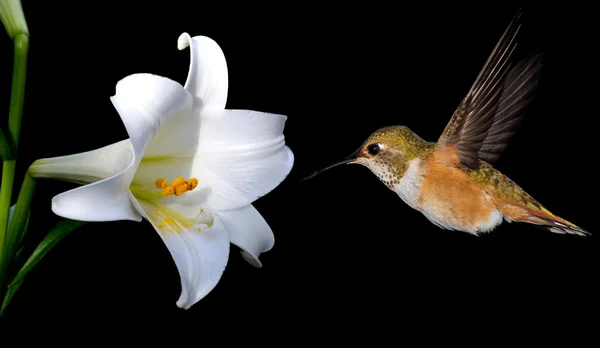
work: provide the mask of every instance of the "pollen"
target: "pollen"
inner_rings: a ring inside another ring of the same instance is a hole
[[[175,187],[175,195],[178,196],[188,191],[189,187],[188,183],[186,182],[184,182],[176,186]]]
[[[160,178],[156,180],[155,185],[156,188],[162,189],[168,186],[168,183],[166,179],[164,178]]]
[[[171,186],[169,186],[165,188],[160,192],[161,196],[169,196],[174,194],[175,192],[175,188]]]
[[[198,184],[198,180],[195,178],[191,178],[187,181],[189,188],[190,191],[196,188]]]
[[[168,185],[166,179],[161,178],[156,181],[156,187],[164,189],[160,193],[161,196],[169,196],[173,195],[178,196],[186,192],[191,191],[198,186],[198,180],[195,178],[190,178],[189,180],[185,180],[182,176],[174,180]]]
[[[180,185],[186,182],[185,178],[184,177],[180,177],[173,180],[173,182],[169,185],[175,187]]]

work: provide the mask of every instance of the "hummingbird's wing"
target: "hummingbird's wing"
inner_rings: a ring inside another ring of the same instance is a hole
[[[542,65],[542,54],[537,54],[527,59],[522,61],[511,70],[504,83],[504,87],[492,125],[491,125],[478,153],[479,158],[493,165],[500,156],[501,152],[505,149],[523,117],[533,97],[541,71]]]
[[[493,164],[507,145],[522,117],[533,96],[533,92],[537,84],[541,69],[541,54],[535,55],[514,65],[515,57],[514,52],[518,42],[518,37],[521,27],[522,10],[519,10],[498,42],[468,93],[456,110],[438,141],[439,146],[454,145],[460,156],[460,162],[471,168],[477,168],[480,159]]]

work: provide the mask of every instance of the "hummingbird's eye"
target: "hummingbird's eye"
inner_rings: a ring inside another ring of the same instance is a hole
[[[368,153],[373,156],[377,155],[380,151],[380,147],[378,143],[373,143],[375,144],[370,144],[367,148]]]

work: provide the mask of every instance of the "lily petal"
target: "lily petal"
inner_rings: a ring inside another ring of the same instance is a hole
[[[178,39],[178,49],[183,50],[189,46],[191,55],[190,64],[187,80],[184,88],[195,97],[195,108],[202,109],[224,109],[227,101],[228,85],[228,75],[227,64],[223,52],[217,43],[209,37],[203,36],[196,36],[192,38],[186,33],[182,33]]]
[[[191,111],[193,100],[191,96],[179,83],[164,77],[148,74],[135,74],[127,77],[118,82],[116,88],[116,94],[110,99],[117,110],[128,132],[135,151],[136,160],[135,169],[142,158],[146,147],[164,122],[177,113]]]
[[[283,131],[287,116],[247,110],[226,110],[218,112],[205,112],[202,116],[198,148],[194,162],[191,175],[197,178],[199,182],[197,193],[193,192],[185,199],[190,199],[204,191],[208,192],[207,205],[216,210],[225,210],[238,208],[251,203],[274,189],[287,177],[293,167],[294,156],[291,150],[286,146]]]
[[[269,251],[274,246],[274,236],[271,229],[265,220],[257,210],[251,204],[237,209],[218,212],[217,214],[225,227],[231,243],[239,247],[245,260],[252,265],[258,268],[262,267],[259,257],[261,253]]]
[[[96,150],[73,155],[37,160],[29,168],[31,175],[36,178],[51,178],[83,184],[94,183],[62,193],[52,198],[52,211],[58,215],[67,218],[85,221],[105,221],[126,220],[141,221],[142,217],[130,203],[129,190],[135,157],[132,143],[128,139]]]
[[[135,157],[131,140],[127,139],[98,149],[76,154],[36,160],[29,168],[30,173],[36,178],[50,178],[84,185],[96,182],[113,176],[126,170],[134,161]]]
[[[144,187],[152,187],[158,178],[165,178],[169,181],[179,177],[188,178],[192,177],[198,180],[197,188],[178,197],[170,197],[164,204],[177,211],[189,209],[185,214],[197,214],[200,205],[205,204],[215,210],[225,210],[238,208],[249,204],[276,188],[290,172],[294,162],[294,156],[290,149],[286,147],[283,132],[286,116],[246,110],[206,110],[199,115],[195,112],[187,118],[182,114],[175,115],[164,128],[174,131],[170,137],[163,137],[163,128],[151,143],[135,177],[135,182]],[[160,149],[170,149],[172,156],[166,157],[166,151]]]
[[[70,219],[84,221],[113,221],[124,220],[141,221],[141,217],[131,205],[127,188],[127,184],[122,178],[126,175],[120,175],[90,185],[77,188],[55,196],[52,200],[52,211],[59,216]]]
[[[188,309],[207,295],[218,283],[224,271],[228,261],[230,243],[225,229],[221,221],[216,216],[212,227],[201,225],[190,226],[179,221],[177,217],[143,200],[134,200],[134,204],[139,210],[151,223],[159,234],[172,256],[180,274],[182,291],[177,303],[180,308]]]

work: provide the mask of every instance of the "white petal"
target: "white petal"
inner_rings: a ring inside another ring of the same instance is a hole
[[[152,139],[146,148],[143,161],[149,162],[167,158],[168,156],[170,161],[187,158],[190,163],[195,154],[197,149],[200,129],[200,117],[191,113],[181,112],[174,115],[163,123],[159,130]]]
[[[52,200],[52,211],[59,216],[70,219],[84,221],[113,221],[124,220],[141,221],[141,217],[131,204],[128,188],[127,189],[128,181],[123,179],[125,175],[111,178],[92,184],[74,189],[55,196]]]
[[[187,33],[183,33],[178,40],[178,49],[183,50],[189,46],[191,55],[190,64],[187,80],[184,88],[195,97],[195,102],[200,104],[194,107],[200,109],[207,109],[211,108],[220,109],[224,109],[227,101],[228,85],[228,75],[227,64],[223,52],[217,43],[213,40],[205,36],[196,36],[192,38]]]
[[[186,199],[190,199],[204,191],[207,195],[207,205],[216,210],[235,209],[251,203],[276,188],[287,176],[291,170],[294,162],[293,152],[285,145],[283,132],[286,116],[243,110],[226,110],[219,113],[207,113],[202,119],[198,149],[193,165],[191,176],[196,177],[199,182],[196,193],[192,191]]]
[[[171,181],[179,177],[198,179],[199,183],[197,188],[178,197],[169,197],[169,204],[176,210],[189,209],[188,214],[197,214],[199,205],[206,204],[215,210],[235,209],[249,204],[277,187],[289,173],[294,163],[294,155],[285,145],[283,132],[286,116],[246,110],[215,110],[202,112],[199,118],[185,117],[181,114],[174,116],[171,121],[178,120],[177,126],[174,122],[168,122],[164,129],[178,129],[170,139],[157,136],[151,143],[133,181],[144,187],[152,187],[157,179],[161,177]],[[167,157],[165,151],[160,149],[168,149],[178,156]],[[196,144],[191,141],[194,136]]]
[[[118,82],[115,95],[111,97],[111,101],[121,117],[129,135],[135,151],[136,159],[136,168],[143,155],[146,147],[165,121],[174,115],[181,112],[185,113],[190,111],[193,103],[191,95],[178,83],[167,78],[149,74],[135,74],[127,77]]]
[[[217,215],[221,220],[226,229],[231,243],[242,249],[242,255],[247,262],[256,267],[261,268],[262,264],[259,259],[261,253],[269,251],[274,246],[274,236],[270,227],[258,211],[252,205],[248,205],[237,209],[218,212]]]
[[[35,161],[30,167],[29,171],[34,178],[51,178],[79,183],[96,182],[63,193],[56,196],[52,199],[52,209],[55,214],[66,218],[84,221],[105,221],[126,220],[141,221],[142,217],[130,203],[129,185],[133,176],[134,150],[129,140],[126,140],[95,150],[78,154]]]
[[[169,250],[174,260],[180,274],[182,291],[177,304],[180,308],[188,309],[208,294],[218,283],[227,264],[229,255],[229,242],[227,234],[223,225],[219,219],[215,216],[214,223],[210,228],[204,225],[187,226],[183,223],[179,222],[175,216],[170,216],[142,199],[134,203],[152,224]]]
[[[71,155],[36,160],[29,168],[29,172],[36,178],[48,178],[82,184],[87,184],[99,181],[115,175],[127,169],[133,162],[135,157],[130,139],[127,139],[98,149]]]

